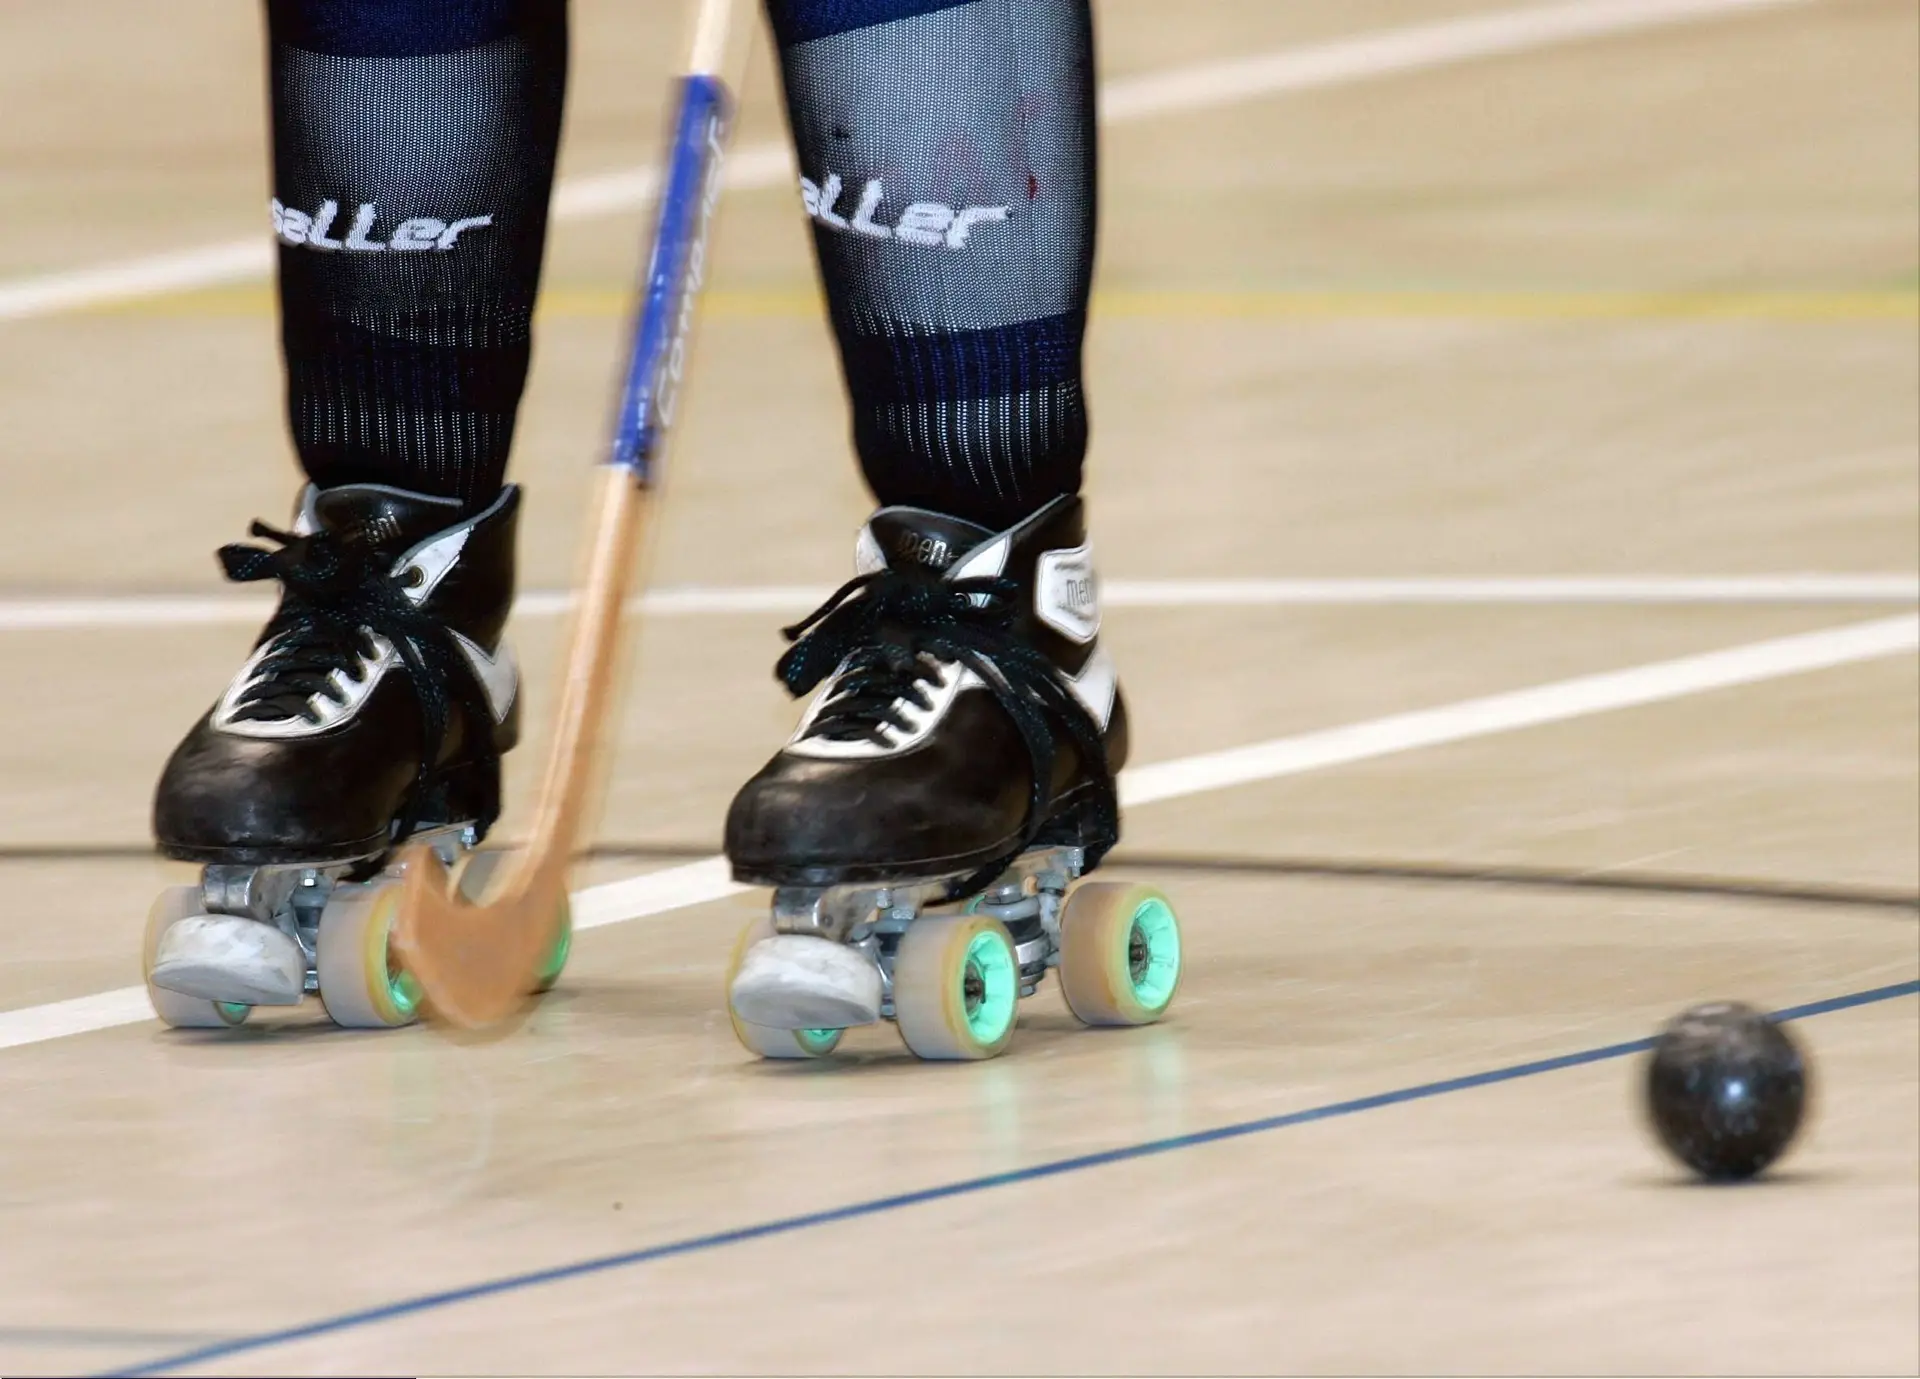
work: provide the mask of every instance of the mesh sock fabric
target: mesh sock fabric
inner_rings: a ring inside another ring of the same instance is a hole
[[[320,487],[374,481],[484,506],[500,489],[530,359],[531,331],[560,126],[567,62],[566,0],[267,0],[273,135],[273,227],[279,241],[279,285],[290,426],[302,467]]]
[[[1055,497],[1079,490],[1088,426],[1082,379],[1082,349],[1092,269],[1096,211],[1092,25],[1089,0],[767,0],[816,246],[852,405],[854,441],[867,481],[882,504],[918,505],[1003,530]]]

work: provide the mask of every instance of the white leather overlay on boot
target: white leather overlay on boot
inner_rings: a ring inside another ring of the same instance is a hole
[[[820,687],[784,751],[820,759],[872,759],[907,751],[924,741],[963,691],[985,686],[974,670],[940,660],[938,678],[926,683],[928,708],[903,698],[893,704],[905,727],[883,724],[876,729],[879,742],[866,737],[848,740],[808,737],[813,721],[838,692],[839,670]],[[1036,565],[1035,610],[1039,620],[1080,646],[1095,640],[1101,623],[1091,543],[1074,548],[1042,552]],[[1068,686],[1103,731],[1110,721],[1118,679],[1108,652],[1097,646],[1079,672],[1065,676]],[[1011,537],[1003,533],[972,551],[948,570],[945,579],[993,578],[1004,572],[1011,550]],[[856,565],[863,574],[886,568],[886,558],[868,528],[863,527],[856,545]],[[987,596],[975,596],[975,601],[984,604]]]
[[[1036,615],[1041,622],[1073,641],[1083,645],[1093,640],[1100,628],[1101,618],[1090,543],[1076,548],[1042,552],[1037,561],[1035,600]]]
[[[794,754],[822,759],[858,759],[882,757],[909,750],[925,740],[963,690],[984,687],[977,674],[955,662],[938,661],[938,680],[930,679],[924,684],[930,705],[923,709],[917,702],[905,698],[894,700],[894,707],[907,726],[903,728],[890,723],[879,725],[876,732],[884,741],[877,742],[866,738],[845,740],[822,737],[806,737],[814,720],[838,690],[839,672],[829,679],[813,700],[785,750]]]
[[[1105,647],[1097,647],[1078,673],[1066,676],[1069,689],[1088,711],[1097,726],[1104,732],[1110,721],[1117,690],[1117,671]]]
[[[970,553],[948,571],[946,578],[951,581],[973,578],[994,578],[1004,573],[1012,542],[1007,534],[1002,534]],[[985,596],[975,596],[975,602],[984,605]]]
[[[387,672],[398,663],[398,655],[389,641],[374,635],[369,638],[376,655],[359,657],[355,673],[335,669],[329,678],[342,697],[337,699],[315,693],[308,701],[314,716],[312,721],[300,716],[270,719],[235,719],[242,695],[257,681],[259,665],[276,651],[280,639],[276,637],[263,644],[239,670],[212,714],[212,727],[232,735],[264,739],[292,739],[319,735],[357,714]]]
[[[518,680],[518,667],[510,647],[503,638],[496,654],[489,655],[482,646],[457,630],[451,634],[485,693],[490,711],[496,722],[504,722],[517,694]]]
[[[869,525],[861,528],[856,544],[855,559],[855,570],[857,575],[873,574],[888,567],[888,562]]]
[[[399,664],[399,655],[389,640],[368,634],[376,655],[360,657],[353,673],[336,669],[330,677],[340,699],[317,694],[307,700],[314,720],[301,716],[273,719],[235,719],[242,697],[258,678],[258,666],[277,650],[278,636],[258,647],[236,674],[211,715],[213,728],[233,735],[263,739],[291,739],[316,736],[355,716],[387,673]],[[400,558],[392,570],[408,599],[417,606],[424,603],[457,562],[479,516],[449,529]],[[481,683],[497,720],[503,720],[517,692],[518,670],[505,641],[493,658],[469,639],[456,633],[457,644]],[[407,586],[404,577],[417,570],[417,582]]]

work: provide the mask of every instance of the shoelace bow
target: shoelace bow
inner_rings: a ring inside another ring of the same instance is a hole
[[[356,681],[362,676],[360,660],[377,656],[376,636],[391,644],[410,678],[422,718],[422,754],[419,776],[393,836],[403,839],[413,831],[426,782],[438,762],[450,724],[454,685],[462,706],[482,725],[492,721],[473,676],[466,673],[448,628],[414,603],[390,571],[391,559],[361,545],[342,542],[330,533],[296,535],[255,521],[250,534],[276,543],[275,550],[235,542],[217,551],[227,578],[238,583],[277,580],[283,589],[280,606],[261,639],[274,647],[256,668],[256,679],[237,698],[234,719],[267,720],[294,717],[320,721],[310,701],[316,695],[344,704],[346,695],[333,676],[336,671]],[[481,730],[476,745],[483,756],[493,755],[493,734]]]
[[[1062,726],[1094,778],[1093,843],[1088,846],[1088,868],[1097,863],[1118,837],[1118,803],[1101,732],[1053,662],[1014,633],[1021,588],[1014,580],[994,577],[937,580],[886,569],[849,580],[803,621],[782,630],[791,646],[776,665],[776,674],[794,696],[803,696],[839,669],[832,697],[820,706],[808,735],[885,744],[883,727],[910,730],[902,703],[930,710],[942,660],[973,670],[1015,724],[1031,758],[1031,784],[1026,819],[1014,851],[949,888],[955,896],[979,889],[1031,844],[1044,825],[1059,745],[1053,726]]]

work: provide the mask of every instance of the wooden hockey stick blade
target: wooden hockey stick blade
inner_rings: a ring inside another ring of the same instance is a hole
[[[421,988],[423,1013],[441,1024],[469,1032],[504,1032],[530,1007],[537,969],[557,940],[571,861],[580,841],[596,774],[594,766],[619,664],[621,621],[655,467],[675,411],[719,188],[720,162],[732,115],[732,87],[723,77],[741,57],[734,19],[743,0],[700,0],[688,76],[682,82],[673,143],[612,448],[595,506],[596,522],[564,663],[560,702],[530,840],[491,897],[476,904],[451,892],[446,868],[423,846],[402,852],[403,886],[391,938],[394,953]]]
[[[403,853],[404,886],[391,940],[404,967],[420,985],[426,1015],[458,1030],[506,1032],[532,1003],[535,973],[558,939],[570,867],[592,791],[600,732],[616,685],[623,613],[647,493],[626,470],[608,465],[597,503],[598,518],[564,666],[556,728],[529,843],[513,859],[491,896],[476,904],[452,891],[447,870],[428,848],[416,846]]]
[[[451,874],[429,849],[411,849],[407,852],[400,915],[395,922],[394,945],[404,967],[421,986],[424,1014],[454,1030],[490,1034],[508,1033],[532,1007],[534,996],[531,974],[558,937],[557,923],[567,894],[567,867],[543,868],[488,904],[471,904],[451,892]]]

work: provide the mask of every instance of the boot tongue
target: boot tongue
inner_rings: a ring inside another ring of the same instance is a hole
[[[463,509],[458,500],[411,493],[380,485],[349,485],[322,491],[315,496],[312,511],[317,527],[339,538],[346,545],[364,545],[382,553],[398,555],[457,521]]]
[[[863,535],[860,551],[862,571],[883,567],[899,570],[918,568],[934,574],[944,574],[955,562],[993,535],[987,529],[966,521],[915,508],[897,507],[883,509],[872,517]]]

